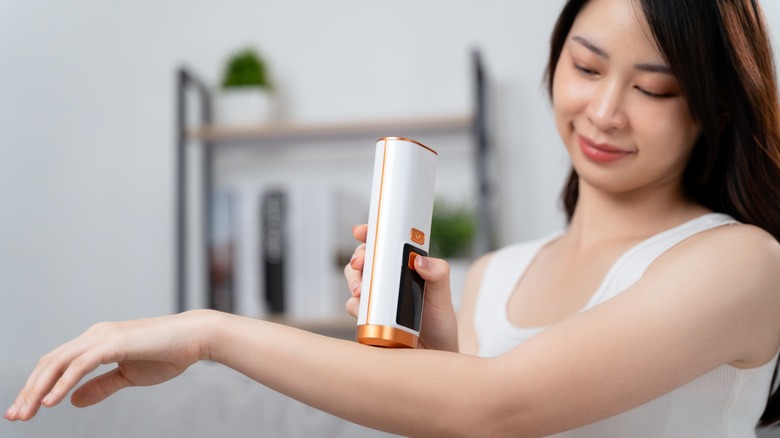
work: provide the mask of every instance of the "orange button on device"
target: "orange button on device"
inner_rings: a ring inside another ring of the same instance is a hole
[[[408,268],[411,270],[415,270],[415,268],[414,263],[418,255],[418,253],[414,252],[410,252],[408,260]]]
[[[420,245],[424,245],[425,241],[425,233],[415,228],[411,228],[411,234],[410,236],[412,241]]]

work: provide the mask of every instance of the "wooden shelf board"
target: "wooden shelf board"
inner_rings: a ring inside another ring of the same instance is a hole
[[[322,139],[366,136],[403,135],[463,132],[469,132],[473,124],[473,117],[469,115],[453,115],[455,116],[382,120],[351,122],[313,123],[285,123],[253,124],[229,126],[217,125],[204,126],[193,129],[188,132],[188,139],[211,142],[259,141],[278,140],[302,140],[318,138]]]

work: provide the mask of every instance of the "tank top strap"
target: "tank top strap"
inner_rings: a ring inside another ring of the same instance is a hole
[[[610,269],[599,287],[582,311],[586,310],[598,304],[615,296],[639,280],[652,262],[676,245],[688,238],[704,231],[721,226],[739,223],[729,215],[718,213],[711,213],[698,217],[673,228],[659,233],[641,242],[622,255]]]
[[[525,328],[514,326],[508,319],[507,306],[513,291],[518,282],[541,249],[563,233],[558,232],[536,240],[507,246],[494,252],[486,266],[475,305],[474,316],[474,323],[479,345],[479,354],[483,356],[496,356],[511,349],[519,343],[544,330],[546,327]],[[739,223],[728,215],[711,212],[675,227],[657,234],[634,246],[621,256],[612,266],[596,291],[580,312],[587,310],[615,296],[639,280],[651,263],[675,245],[700,232],[723,225]]]

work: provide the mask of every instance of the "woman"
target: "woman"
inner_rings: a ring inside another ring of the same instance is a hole
[[[261,321],[207,311],[115,324],[101,324],[43,357],[6,415],[7,420],[30,419],[41,406],[55,406],[97,365],[118,362],[118,368],[81,386],[71,397],[77,407],[93,404],[126,386],[156,384],[176,376],[197,360],[215,360],[287,395],[356,423],[404,435],[527,436],[751,436],[768,400],[780,348],[780,150],[777,94],[769,45],[758,8],[751,0],[571,0],[566,4],[553,34],[548,77],[557,126],[574,168],[563,195],[570,222],[565,233],[498,251],[478,259],[470,273],[458,324],[451,304],[447,263],[418,256],[415,269],[428,281],[421,342],[423,350],[388,350],[331,339]],[[361,246],[344,272],[354,294],[346,306],[355,314],[363,255]],[[778,397],[775,392],[763,418],[764,424],[778,422]],[[354,229],[357,239],[365,240],[365,226]],[[372,370],[371,374],[354,372],[352,364]]]

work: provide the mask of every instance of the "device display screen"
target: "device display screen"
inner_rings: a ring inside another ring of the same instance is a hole
[[[417,272],[409,268],[409,259],[412,252],[419,254],[423,256],[427,256],[426,252],[409,244],[404,245],[402,266],[398,298],[398,305],[396,319],[396,323],[403,326],[418,332],[420,331],[425,282]]]

